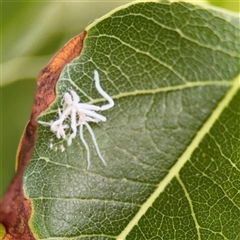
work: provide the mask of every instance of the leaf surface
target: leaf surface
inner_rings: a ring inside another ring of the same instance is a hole
[[[101,152],[107,164],[106,168],[99,158],[89,133],[84,125],[84,136],[91,149],[91,167],[87,169],[86,151],[78,133],[71,146],[67,146],[66,140],[56,138],[49,128],[39,124],[37,144],[30,163],[24,175],[24,192],[31,202],[33,211],[30,226],[36,239],[239,239],[240,226],[239,123],[239,40],[239,19],[233,15],[204,7],[183,3],[148,2],[128,5],[108,14],[88,27],[83,49],[80,56],[65,66],[59,78],[56,90],[57,94],[55,101],[47,110],[42,113],[38,120],[48,122],[58,119],[57,109],[61,106],[64,93],[74,89],[79,95],[81,101],[99,106],[106,104],[94,85],[93,70],[98,69],[102,88],[114,98],[115,106],[111,109],[99,113],[107,117],[107,122],[90,123],[95,135]],[[61,152],[61,144],[66,149]]]

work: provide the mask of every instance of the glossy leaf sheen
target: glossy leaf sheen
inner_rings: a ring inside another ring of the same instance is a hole
[[[38,139],[32,160],[24,175],[24,187],[27,197],[32,200],[33,214],[30,224],[35,235],[40,239],[64,239],[68,238],[83,239],[238,239],[240,230],[239,125],[239,96],[234,79],[239,72],[239,20],[230,15],[184,3],[138,3],[119,10],[107,16],[96,24],[89,27],[81,56],[65,67],[60,77],[57,87],[57,99],[39,119],[49,121],[57,118],[57,109],[61,104],[63,94],[71,88],[78,93],[82,102],[89,102],[100,106],[105,103],[94,87],[93,70],[98,69],[102,86],[115,100],[115,107],[101,113],[108,118],[107,123],[91,124],[108,167],[104,167],[93,146],[91,137],[85,128],[84,135],[91,148],[91,168],[87,170],[86,152],[78,136],[74,140],[72,145],[63,152],[50,149],[50,138],[55,146],[66,145],[66,141],[59,140],[50,132],[49,127],[39,126]]]

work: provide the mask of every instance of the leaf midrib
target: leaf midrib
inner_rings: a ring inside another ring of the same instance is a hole
[[[203,125],[202,127],[197,133],[195,137],[185,151],[180,157],[174,166],[169,171],[165,178],[161,181],[156,189],[152,194],[141,207],[138,212],[135,216],[117,238],[119,240],[126,239],[126,237],[141,218],[145,214],[148,209],[154,202],[160,194],[165,188],[179,172],[187,161],[188,161],[192,154],[204,137],[210,130],[213,125],[219,117],[225,108],[230,102],[240,87],[240,74],[234,79],[232,88],[227,92],[225,96],[220,102],[216,109],[215,109],[211,115]]]

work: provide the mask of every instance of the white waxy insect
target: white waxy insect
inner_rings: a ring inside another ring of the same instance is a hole
[[[49,146],[52,150],[53,148],[53,139],[50,139],[50,143]]]
[[[50,130],[55,134],[57,138],[61,138],[65,139],[66,135],[65,130],[70,128],[71,132],[70,136],[67,136],[67,144],[69,147],[72,143],[72,140],[76,137],[78,129],[80,138],[86,150],[87,154],[88,170],[90,166],[90,152],[89,147],[83,136],[83,125],[86,126],[90,134],[98,155],[102,162],[106,167],[106,163],[100,152],[96,138],[92,129],[88,122],[94,122],[96,123],[101,121],[105,122],[107,120],[105,116],[99,114],[97,111],[102,111],[110,109],[114,106],[114,102],[112,98],[104,91],[100,85],[99,75],[96,69],[94,71],[95,86],[98,91],[108,102],[108,104],[102,106],[98,106],[80,102],[80,98],[75,91],[71,90],[70,89],[70,93],[66,92],[63,97],[63,103],[62,101],[63,108],[58,110],[59,119],[49,122],[37,121],[41,124],[45,126],[50,126]],[[61,144],[60,150],[63,152],[65,149]],[[70,124],[66,122],[70,117]],[[50,148],[54,147],[50,141]]]
[[[65,149],[63,145],[60,145],[59,149],[60,149],[62,153],[63,151],[64,153]]]

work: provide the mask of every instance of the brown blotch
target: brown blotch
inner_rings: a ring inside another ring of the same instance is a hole
[[[70,62],[75,58],[79,56],[83,47],[83,42],[86,35],[86,30],[84,32],[73,38],[56,54],[50,62],[40,73],[37,83],[37,88],[30,120],[27,124],[19,146],[17,158],[17,170],[15,176],[0,203],[0,222],[6,227],[6,234],[3,240],[34,240],[35,238],[31,231],[28,222],[32,214],[31,201],[25,198],[23,190],[23,173],[31,158],[37,138],[37,124],[36,119],[40,113],[47,109],[54,100],[56,96],[56,84],[60,74],[66,64]]]

